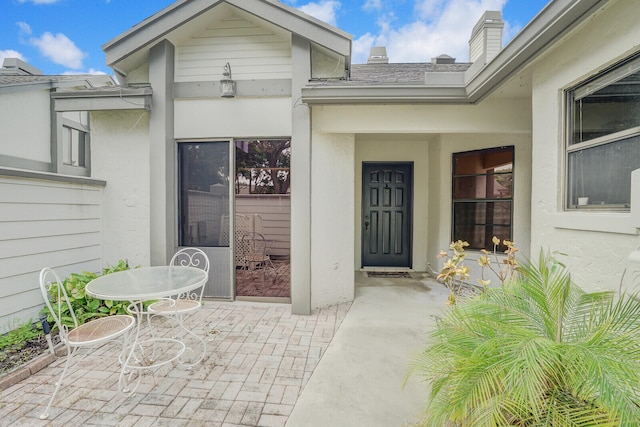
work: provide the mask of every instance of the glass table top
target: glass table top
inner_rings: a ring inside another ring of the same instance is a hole
[[[177,295],[198,288],[206,283],[208,276],[205,271],[195,267],[173,266],[156,266],[152,267],[145,267],[117,272],[101,276],[88,283],[85,289],[86,293],[93,297],[105,300],[132,301],[152,299]]]

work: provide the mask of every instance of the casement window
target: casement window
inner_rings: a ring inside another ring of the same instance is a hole
[[[631,171],[640,168],[640,55],[608,69],[587,81],[566,91],[567,118],[566,171],[566,209],[625,211],[630,211]]]
[[[83,130],[69,126],[63,124],[62,131],[62,140],[63,164],[71,166],[79,166],[83,167],[86,165],[85,152],[86,143],[88,142],[88,133]]]
[[[52,138],[53,148],[55,155],[53,159],[52,171],[63,174],[82,176],[90,176],[91,172],[90,167],[90,138],[89,115],[87,112],[67,112],[55,114],[55,127],[56,131]]]
[[[453,184],[452,193],[453,205],[452,210],[453,214],[452,241],[461,240],[466,241],[470,244],[469,249],[493,249],[492,237],[496,236],[502,240],[512,240],[513,184],[514,146],[508,146],[453,154]]]

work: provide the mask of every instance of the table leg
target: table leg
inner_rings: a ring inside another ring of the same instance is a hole
[[[137,322],[133,341],[122,363],[122,368],[119,380],[119,391],[132,395],[135,393],[140,383],[142,375],[145,370],[152,370],[177,360],[181,357],[186,348],[184,342],[173,338],[159,338],[154,335],[149,316],[150,314],[145,310],[144,301],[131,302],[128,307],[128,311],[136,316]],[[149,338],[141,339],[141,334],[143,334],[142,325],[147,320],[147,327],[149,334]],[[135,374],[138,377],[132,382]]]

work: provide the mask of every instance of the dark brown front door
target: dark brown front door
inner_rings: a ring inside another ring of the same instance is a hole
[[[362,244],[362,266],[411,267],[412,205],[412,163],[363,163]]]

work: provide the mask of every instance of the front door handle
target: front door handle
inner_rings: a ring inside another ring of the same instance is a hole
[[[369,217],[367,216],[366,215],[364,223],[365,227],[365,231],[368,231],[368,228],[370,224],[369,221]]]

